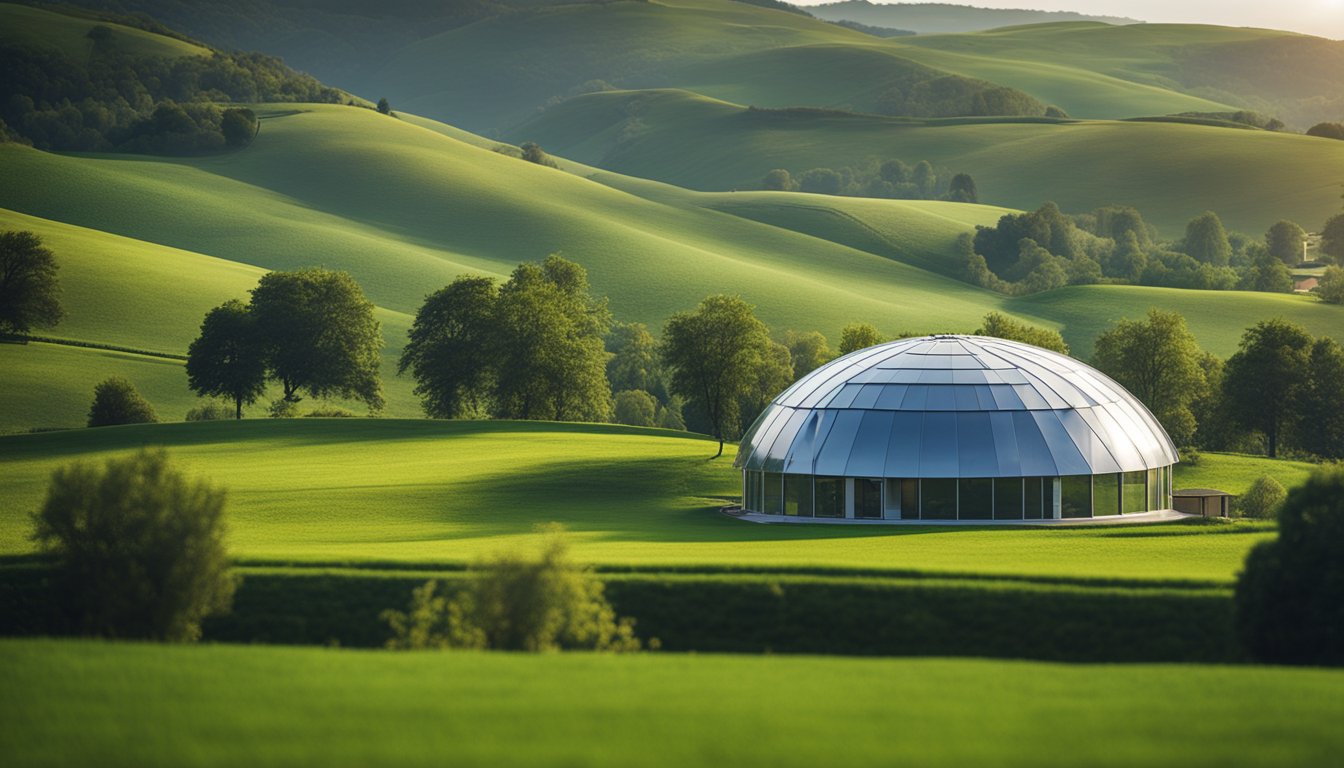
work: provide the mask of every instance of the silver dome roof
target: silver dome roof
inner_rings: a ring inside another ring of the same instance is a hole
[[[816,369],[785,390],[766,409],[742,438],[735,466],[746,469],[800,474],[863,477],[1008,477],[1098,474],[1163,468],[1178,462],[1176,450],[1166,432],[1144,405],[1114,380],[1073,358],[1027,344],[990,337],[941,335],[894,341],[853,352]]]

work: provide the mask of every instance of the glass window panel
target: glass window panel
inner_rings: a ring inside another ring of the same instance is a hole
[[[958,518],[965,520],[988,520],[993,518],[993,480],[989,478],[963,478],[959,481]]]
[[[937,369],[935,370],[925,370],[921,371],[918,381],[919,384],[938,385],[950,385],[953,381],[952,370],[945,370]]]
[[[1028,411],[1015,411],[1010,414],[1013,420],[1015,438],[1017,443],[1019,464],[1023,475],[1046,476],[1055,476],[1058,472],[1053,456],[1036,421]]]
[[[845,483],[843,478],[837,477],[815,477],[815,516],[819,518],[839,518],[845,515]]]
[[[1120,515],[1120,473],[1109,473],[1093,476],[1093,517]]]
[[[874,405],[875,408],[884,409],[899,409],[909,385],[903,384],[886,384],[879,395]]]
[[[764,473],[763,502],[762,511],[767,514],[777,515],[782,513],[783,485],[783,475],[776,473]]]
[[[1016,477],[1022,474],[1012,414],[1003,412],[992,412],[988,414],[997,462],[997,470],[991,474],[1001,477]]]
[[[918,519],[920,515],[920,481],[916,479],[903,479],[901,483],[901,513],[902,519]]]
[[[1058,478],[1043,477],[1042,480],[1042,492],[1043,518],[1053,519],[1055,515],[1056,505],[1058,500],[1059,490]]]
[[[842,408],[849,407],[853,400],[863,390],[863,384],[848,383],[837,390],[835,394],[826,405],[826,407],[837,408]]]
[[[956,388],[950,385],[930,385],[928,389],[925,409],[929,411],[948,411],[955,410],[956,404],[954,392]]]
[[[1061,517],[1066,518],[1083,518],[1090,517],[1092,513],[1092,502],[1091,498],[1092,484],[1092,477],[1088,475],[1073,475],[1061,477]]]
[[[925,412],[924,419],[919,473],[926,476],[956,477],[960,474],[957,438],[957,414],[952,412]]]
[[[921,519],[930,520],[955,520],[957,516],[957,480],[953,478],[926,478],[921,481]]]
[[[784,513],[790,516],[813,517],[813,498],[812,477],[807,475],[784,475]]]
[[[1012,386],[1004,385],[990,385],[988,388],[991,395],[994,398],[995,404],[999,410],[1024,410],[1025,406],[1017,394]]]
[[[983,385],[987,383],[986,372],[983,370],[957,370],[953,371],[952,382],[955,384],[964,384]]]
[[[925,409],[928,393],[928,386],[922,385],[910,385],[901,404],[901,410],[912,410],[921,411]]]
[[[957,444],[959,459],[958,475],[964,477],[989,477],[999,474],[999,464],[994,433],[991,425],[990,414],[982,412],[956,413],[958,427]]]
[[[1122,495],[1122,512],[1126,514],[1144,512],[1148,510],[1147,501],[1147,471],[1142,471],[1124,473],[1122,477],[1123,486]]]
[[[864,409],[872,408],[884,386],[877,384],[867,384],[862,386],[861,390],[849,407],[855,408]]]
[[[1042,478],[1036,477],[1024,478],[1024,518],[1029,519],[1042,519],[1043,515],[1049,517],[1049,512],[1043,511]]]
[[[1024,483],[1021,478],[995,478],[994,483],[994,519],[1001,520],[1023,519],[1023,489]],[[1037,481],[1038,491],[1039,496],[1039,481]]]
[[[887,450],[887,462],[883,476],[904,477],[920,475],[920,453],[924,414],[919,412],[898,411],[894,412],[890,438]]]
[[[882,519],[882,482],[879,480],[863,478],[855,478],[854,483],[855,500],[854,509],[854,516],[859,519]]]
[[[1030,414],[1036,422],[1053,458],[1058,472],[1062,475],[1079,475],[1092,473],[1091,467],[1054,411],[1031,411]]]
[[[901,519],[902,488],[902,481],[898,479],[887,479],[885,482],[884,507],[884,519]]]
[[[834,424],[817,454],[815,467],[816,474],[839,475],[845,473],[849,457],[853,448],[854,438],[865,412],[853,410],[842,410],[837,413]]]
[[[856,475],[881,476],[885,473],[887,450],[891,437],[893,420],[896,413],[892,411],[868,411],[863,414],[863,418],[854,440],[853,447],[847,465],[847,474]]]

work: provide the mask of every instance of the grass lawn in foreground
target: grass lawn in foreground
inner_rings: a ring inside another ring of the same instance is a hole
[[[1344,671],[1164,665],[1104,666],[963,660],[665,655],[613,656],[584,654],[422,653],[229,646],[182,647],[45,640],[0,642],[0,740],[8,765],[595,765],[627,766],[1010,765],[1037,766],[1115,765],[1328,765],[1344,751]]]
[[[1012,529],[753,524],[720,516],[715,508],[739,496],[740,474],[731,468],[732,447],[714,461],[715,443],[689,434],[615,426],[521,422],[338,419],[167,424],[0,437],[0,555],[31,552],[29,512],[40,506],[52,470],[76,460],[100,460],[147,445],[165,445],[181,467],[229,489],[230,551],[244,561],[436,564],[461,563],[508,548],[532,543],[536,524],[559,520],[572,530],[577,558],[598,564],[677,568],[704,566],[750,569],[853,569],[1078,579],[1173,580],[1228,583],[1250,547],[1274,534],[1267,524],[1175,525],[1040,529]],[[1205,454],[1200,472],[1215,472],[1222,457]],[[1253,468],[1251,478],[1281,463]]]

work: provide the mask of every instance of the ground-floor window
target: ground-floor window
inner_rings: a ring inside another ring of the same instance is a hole
[[[921,519],[930,520],[957,520],[957,480],[949,478],[926,478],[921,481]]]
[[[809,475],[784,475],[784,513],[790,516],[813,517],[813,478]]]
[[[1092,476],[1088,475],[1078,475],[1061,477],[1061,518],[1085,518],[1091,516],[1092,508]]]
[[[783,476],[776,473],[764,473],[763,480],[763,506],[762,511],[768,514],[781,514],[783,510]]]
[[[882,482],[878,480],[860,478],[854,480],[854,517],[861,519],[882,519]]]
[[[1111,516],[1120,514],[1120,478],[1118,474],[1105,474],[1093,476],[1093,506],[1092,517]]]
[[[1023,497],[1024,481],[1020,478],[998,478],[993,480],[994,490],[994,502],[993,517],[997,520],[1018,520],[1023,519]],[[1039,479],[1031,479],[1039,485]]]
[[[845,514],[845,483],[844,478],[834,477],[816,477],[814,482],[815,488],[815,517],[842,518]]]
[[[994,480],[990,478],[963,478],[958,481],[958,518],[966,520],[986,520],[993,519],[994,488]]]

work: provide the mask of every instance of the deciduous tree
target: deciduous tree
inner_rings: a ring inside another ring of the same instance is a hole
[[[1270,254],[1281,262],[1288,265],[1295,265],[1303,260],[1304,246],[1306,239],[1306,233],[1302,227],[1291,221],[1281,220],[1272,225],[1265,235],[1265,244]]]
[[[1187,223],[1182,251],[1199,262],[1219,267],[1228,265],[1232,250],[1225,228],[1216,213],[1207,211]]]
[[[398,374],[410,370],[416,382],[415,393],[420,397],[425,414],[433,418],[457,418],[478,412],[488,399],[493,378],[497,335],[496,320],[498,289],[491,278],[463,275],[429,296],[418,311],[409,333],[409,340],[400,358]]]
[[[981,327],[974,331],[976,335],[988,336],[1027,343],[1063,354],[1069,354],[1069,347],[1058,331],[1016,321],[1001,313],[991,312],[984,316]]]
[[[52,327],[60,321],[64,314],[59,302],[60,291],[57,276],[58,269],[53,252],[43,246],[41,238],[31,231],[0,231],[0,333],[25,334],[33,327]]]
[[[111,377],[95,385],[94,398],[88,417],[87,426],[95,427],[158,422],[157,416],[151,404],[138,392],[130,381],[121,377]]]
[[[879,344],[885,340],[875,327],[868,323],[857,322],[848,324],[842,328],[839,347],[839,355],[845,355],[855,351]]]
[[[265,347],[251,312],[241,301],[232,300],[208,312],[201,325],[200,335],[190,344],[186,366],[189,387],[195,392],[205,397],[226,397],[235,404],[235,419],[241,419],[242,407],[253,403],[264,393],[266,377]]]
[[[1269,457],[1277,457],[1284,430],[1292,425],[1297,402],[1307,378],[1307,370],[1313,338],[1301,326],[1280,319],[1259,322],[1243,334],[1238,352],[1227,361],[1224,378],[1224,392],[1232,418],[1242,426],[1263,432],[1267,440]]]
[[[1193,442],[1197,425],[1190,405],[1205,390],[1206,380],[1200,361],[1202,353],[1180,313],[1150,309],[1144,321],[1122,320],[1100,335],[1095,344],[1092,364],[1124,386],[1144,403],[1178,444],[1187,446]]]

